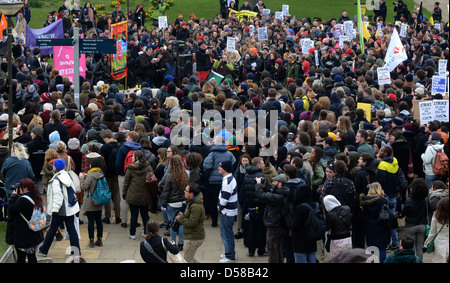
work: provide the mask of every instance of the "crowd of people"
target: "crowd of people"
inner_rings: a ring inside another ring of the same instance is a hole
[[[102,246],[103,226],[114,222],[129,229],[129,239],[137,239],[139,214],[143,223],[140,249],[144,262],[160,262],[166,259],[167,250],[174,254],[184,250],[187,262],[199,262],[193,255],[205,238],[204,220],[210,217],[213,228],[219,226],[225,249],[221,262],[235,261],[234,240],[243,237],[248,257],[268,255],[268,262],[316,262],[320,242],[332,260],[346,251],[374,247],[378,249],[380,262],[385,262],[387,249],[395,250],[398,262],[403,257],[419,262],[423,260],[423,247],[437,234],[433,262],[448,262],[448,172],[437,176],[433,169],[438,151],[449,153],[449,123],[436,120],[423,125],[413,111],[416,102],[449,98],[447,92],[431,95],[432,77],[436,74],[439,59],[449,59],[448,26],[436,15],[433,23],[441,23],[439,30],[425,18],[418,7],[410,13],[408,7],[396,8],[395,22],[391,24],[383,5],[368,26],[370,36],[361,47],[359,37],[340,43],[334,36],[336,25],[351,20],[345,10],[337,19],[276,17],[263,13],[266,4],[260,0],[253,9],[246,0],[240,9],[237,1],[221,5],[220,13],[212,19],[197,18],[194,13],[185,19],[181,13],[169,27],[160,29],[156,20],[148,30],[141,12],[128,14],[127,85],[141,87],[121,92],[116,81],[111,80],[109,55],[87,55],[86,77],[80,77],[80,107],[74,102],[74,85],[67,77],[61,76],[38,47],[30,51],[18,30],[14,46],[13,85],[7,86],[7,60],[2,60],[0,75],[1,110],[0,123],[0,143],[1,177],[4,184],[1,219],[8,220],[8,243],[16,245],[21,261],[38,253],[46,255],[54,238],[62,239],[61,227],[65,227],[73,249],[79,247],[77,232],[80,211],[88,217],[89,247]],[[78,12],[69,11],[65,5],[56,12],[49,13],[47,22],[62,18],[69,23],[64,33],[70,38],[72,26],[82,27],[86,37],[109,37],[108,25],[126,18],[119,9],[106,17],[98,17],[89,2]],[[225,123],[226,110],[265,111],[268,122],[271,109],[276,111],[276,131],[262,131],[275,144],[273,156],[259,154],[269,145],[249,142],[262,130],[253,120],[244,120],[245,129],[241,132]],[[377,68],[381,67],[394,29],[399,29],[402,22],[410,26],[402,39],[408,58],[390,73],[392,84],[378,85]],[[45,239],[40,235],[16,234],[25,227],[20,213],[31,216],[32,207],[22,194],[27,194],[40,206],[44,205],[52,220]],[[328,233],[318,241],[307,238],[305,229],[309,210],[317,203],[324,212]],[[385,204],[397,216],[405,219],[404,237],[395,229],[386,228],[377,219]],[[91,201],[96,182],[105,177],[112,195],[110,204],[102,206]],[[192,54],[192,74],[178,73],[178,58],[173,51],[179,41],[185,43],[183,54]],[[217,110],[213,121],[197,121],[192,115],[195,105],[200,105],[202,112]],[[256,11],[256,16],[239,20],[227,9]],[[8,88],[13,87],[13,125],[8,125]],[[146,177],[151,171],[158,180],[158,192],[147,190]],[[267,27],[268,41],[258,41],[257,27]],[[306,53],[302,52],[301,39],[314,40],[314,46]],[[163,224],[149,219],[149,213],[163,211]],[[71,205],[68,191],[71,186],[78,193],[78,203]],[[225,125],[221,132],[208,131],[217,120]],[[235,51],[226,50],[228,36],[236,39]],[[8,127],[13,127],[13,145],[8,149]],[[167,228],[170,241],[159,236],[159,228]],[[371,103],[370,112],[356,107],[358,103]],[[201,144],[193,142],[196,135],[206,135]],[[291,222],[286,215],[289,207],[294,207]],[[189,122],[184,121],[181,114],[188,114]],[[436,2],[434,16],[440,9]]]

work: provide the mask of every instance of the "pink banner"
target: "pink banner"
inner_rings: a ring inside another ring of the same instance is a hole
[[[73,84],[74,80],[74,51],[72,46],[53,46],[54,62],[54,69],[59,70],[59,75],[63,76],[63,77],[67,76]],[[79,72],[80,76],[85,77],[86,65],[85,54],[81,54],[79,61]]]

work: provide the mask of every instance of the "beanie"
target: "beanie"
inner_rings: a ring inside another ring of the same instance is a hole
[[[53,164],[57,170],[63,170],[65,167],[65,160],[61,158],[60,159],[56,159]]]
[[[254,96],[251,100],[255,107],[259,107],[260,106],[260,102],[261,102],[260,98],[255,96],[255,98]]]
[[[432,140],[438,140],[438,142],[441,138],[441,133],[440,133],[436,131],[435,131],[431,133],[431,136]]]

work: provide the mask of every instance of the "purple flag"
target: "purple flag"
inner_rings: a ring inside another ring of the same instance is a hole
[[[56,38],[64,38],[63,26],[62,19],[60,19],[53,23],[48,26],[41,29],[34,29],[30,28],[27,23],[26,30],[26,44],[32,51],[34,47],[39,47],[41,51],[41,54],[53,54],[53,46],[44,47],[36,46],[36,39],[41,38],[45,38],[49,39]]]

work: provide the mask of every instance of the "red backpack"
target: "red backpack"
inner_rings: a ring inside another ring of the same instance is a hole
[[[437,152],[434,164],[432,164],[433,171],[435,175],[448,175],[449,171],[449,159],[447,155],[447,154],[444,153],[443,150],[441,150]]]
[[[124,161],[124,172],[126,172],[126,168],[128,164],[132,164],[133,163],[132,159],[133,161],[134,150],[130,150],[127,154]]]

